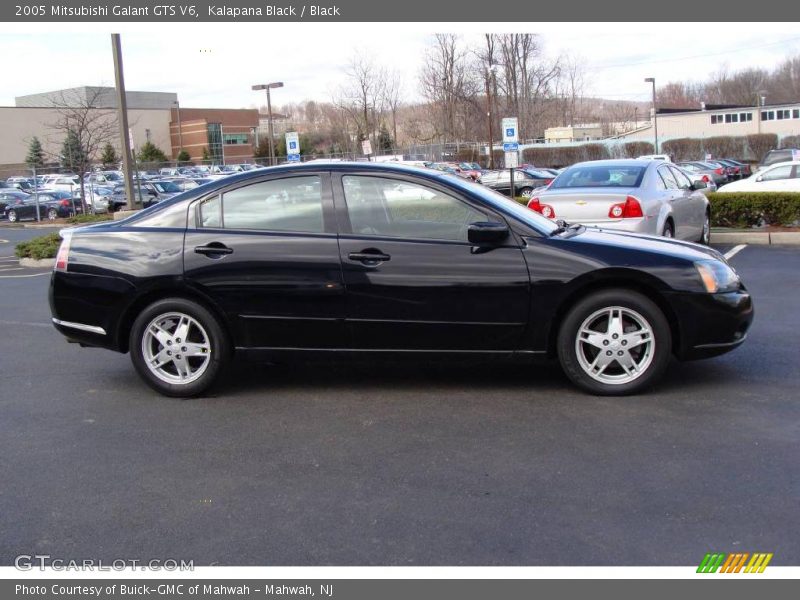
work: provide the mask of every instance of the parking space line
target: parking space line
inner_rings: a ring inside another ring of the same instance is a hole
[[[30,322],[25,322],[5,320],[0,320],[0,325],[14,325],[23,326],[46,327],[52,327],[52,323]]]
[[[40,276],[47,275],[51,275],[50,271],[39,273],[24,275],[0,275],[0,279],[5,278],[27,278]]]
[[[747,246],[746,244],[742,244],[736,246],[723,255],[725,256],[724,257],[729,260]]]

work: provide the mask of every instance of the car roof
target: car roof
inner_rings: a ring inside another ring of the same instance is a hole
[[[571,167],[585,167],[589,166],[612,167],[624,166],[628,167],[632,166],[645,167],[656,164],[672,164],[665,161],[649,159],[605,159],[603,160],[587,161],[576,163]]]

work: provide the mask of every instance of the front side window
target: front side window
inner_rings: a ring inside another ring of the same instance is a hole
[[[321,181],[319,176],[306,176],[272,180],[253,184],[229,191],[204,202],[200,207],[200,222],[202,227],[222,227],[226,229],[245,229],[315,233],[324,233],[324,226],[321,190]]]
[[[791,165],[786,165],[771,169],[765,172],[761,177],[761,181],[771,181],[778,180],[787,179],[791,177],[792,167]]]
[[[353,233],[367,235],[420,239],[431,239],[461,241],[467,241],[467,228],[470,223],[487,220],[487,216],[462,201],[436,190],[417,184],[398,180],[367,176],[344,176],[342,179],[348,211]]]

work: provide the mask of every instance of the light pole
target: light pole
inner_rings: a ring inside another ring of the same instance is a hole
[[[270,89],[280,88],[284,86],[284,82],[271,82],[273,83],[255,85],[251,86],[253,91],[266,90],[268,113],[268,127],[269,139],[270,161],[270,166],[274,165],[275,161],[273,126],[271,103]]]
[[[488,130],[488,135],[489,141],[488,145],[489,153],[489,168],[494,170],[493,138],[493,117],[491,91],[491,79],[495,76],[497,65],[492,64],[488,69],[486,75],[487,112]]]
[[[757,131],[760,135],[761,131],[761,108],[765,105],[766,95],[766,91],[762,90],[758,90],[756,98],[756,107],[757,127]]]
[[[634,130],[638,129],[638,106],[635,106],[634,109]]]
[[[176,107],[177,118],[178,124],[179,149],[179,156],[183,149],[182,138],[182,129],[181,118],[180,105],[178,100],[175,100],[174,103]]]
[[[647,83],[652,83],[652,92],[653,114],[654,138],[654,153],[658,154],[659,150],[658,145],[657,113],[656,102],[656,86],[654,77],[650,77],[643,80]]]

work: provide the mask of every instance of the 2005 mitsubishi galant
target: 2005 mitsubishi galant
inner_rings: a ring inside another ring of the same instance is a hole
[[[630,394],[651,386],[664,371],[672,354],[682,360],[709,357],[734,349],[744,341],[753,316],[751,298],[735,272],[717,251],[693,243],[556,223],[484,187],[435,171],[373,163],[317,163],[248,172],[201,186],[123,220],[64,231],[49,291],[54,326],[73,342],[130,353],[137,372],[156,390],[171,397],[203,394],[234,355],[275,361],[311,351],[346,354],[376,352],[431,354],[556,355],[570,380],[593,394]]]

